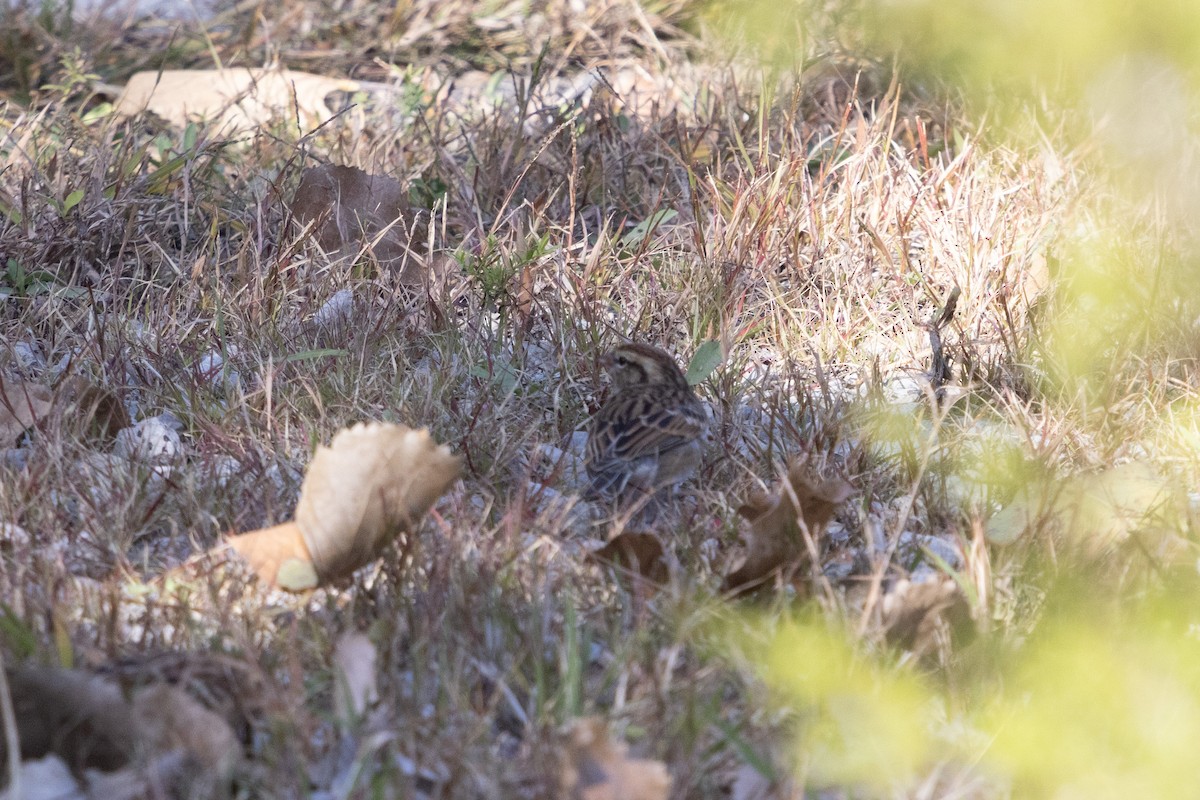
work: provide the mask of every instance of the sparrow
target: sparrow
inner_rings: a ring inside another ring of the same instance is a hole
[[[632,489],[647,494],[684,481],[694,472],[701,454],[701,440],[709,424],[708,408],[694,393],[683,372],[671,356],[659,348],[640,343],[627,343],[619,346],[605,356],[602,363],[612,378],[612,391],[590,423],[584,464],[590,479],[588,497],[608,499],[629,498]]]

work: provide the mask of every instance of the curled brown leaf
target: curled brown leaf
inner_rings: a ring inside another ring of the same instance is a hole
[[[402,283],[418,284],[424,281],[424,270],[409,254],[409,247],[423,239],[425,227],[415,216],[402,185],[392,177],[370,174],[352,166],[320,165],[305,170],[291,206],[296,223],[304,227],[312,226],[313,238],[325,252],[337,258],[352,259],[369,252],[383,269],[399,273]]]
[[[791,462],[786,479],[774,495],[759,491],[751,495],[738,511],[750,522],[750,529],[746,536],[746,551],[744,559],[738,567],[728,573],[722,591],[739,594],[761,585],[772,576],[785,572],[793,574],[808,568],[819,555],[823,533],[836,511],[852,493],[853,487],[841,478],[811,478],[804,460],[796,459]]]
[[[656,760],[629,758],[626,745],[609,737],[606,723],[602,719],[591,717],[574,720],[567,732],[567,759],[562,777],[564,796],[577,800],[666,800],[673,782],[664,764]]]

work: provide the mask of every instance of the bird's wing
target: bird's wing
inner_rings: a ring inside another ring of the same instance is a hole
[[[664,402],[664,398],[641,393],[632,393],[614,398],[597,414],[590,431],[587,447],[587,462],[590,470],[602,471],[610,463],[629,462],[643,457],[658,455],[689,443],[703,435],[708,421],[704,408],[692,397],[682,398],[682,403]]]

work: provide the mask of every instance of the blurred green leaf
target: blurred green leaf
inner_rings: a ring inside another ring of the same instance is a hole
[[[686,377],[689,385],[695,386],[710,377],[721,364],[724,358],[720,342],[715,340],[706,340],[697,349],[688,365]]]
[[[640,222],[621,238],[620,244],[625,247],[630,247],[640,243],[661,225],[675,218],[679,213],[672,209],[662,209],[655,212]]]
[[[284,360],[286,362],[295,362],[315,360],[323,358],[339,358],[348,355],[348,351],[343,349],[329,348],[324,349],[317,349],[304,351],[288,355]]]
[[[63,202],[62,209],[62,213],[64,216],[82,200],[85,194],[84,189],[76,189],[67,195]]]

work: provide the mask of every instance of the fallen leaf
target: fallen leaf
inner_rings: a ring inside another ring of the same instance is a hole
[[[568,728],[567,763],[564,768],[563,783],[565,794],[573,800],[664,800],[670,792],[672,781],[664,763],[653,760],[629,758],[625,744],[609,739],[606,723],[598,718],[590,717],[576,720]]]
[[[932,651],[936,643],[936,634],[943,620],[953,628],[970,621],[970,609],[958,585],[949,576],[915,584],[904,578],[897,582],[882,599],[883,625],[886,639],[889,644],[912,652],[919,658]]]
[[[65,380],[57,389],[60,398],[65,401],[64,416],[72,420],[87,439],[103,442],[111,442],[119,432],[132,424],[125,407],[113,392],[92,382],[82,376],[76,375]]]
[[[298,118],[305,129],[317,128],[335,115],[326,102],[326,97],[333,92],[357,92],[361,87],[357,81],[324,77],[307,73],[280,69],[227,68],[212,70],[170,70],[138,72],[132,75],[114,104],[115,115],[123,119],[149,110],[177,127],[183,127],[195,118],[220,122],[224,133],[260,128],[274,120],[291,121]]]
[[[154,753],[156,757],[175,752],[182,754],[188,762],[200,768],[200,773],[210,780],[221,780],[230,774],[240,755],[240,745],[229,724],[224,718],[203,706],[182,690],[168,684],[158,683],[141,689],[133,696],[132,715],[140,747]]]
[[[686,378],[689,385],[696,386],[711,376],[724,360],[721,343],[716,340],[707,340],[698,347],[688,365]]]
[[[424,238],[425,225],[420,222],[414,224],[415,217],[404,189],[399,182],[388,176],[369,174],[355,167],[336,165],[322,165],[305,169],[293,200],[291,209],[296,222],[306,228],[311,225],[315,241],[327,253],[340,259],[355,259],[364,253],[371,253],[381,268],[399,273],[402,282],[412,284],[422,283],[424,271],[415,259],[408,258],[410,245]]]
[[[318,447],[303,482],[293,522],[229,538],[229,545],[249,562],[262,579],[269,583],[292,591],[308,588],[342,577],[375,559],[392,540],[402,537],[406,548],[412,549],[411,536],[425,513],[459,475],[460,459],[432,440],[427,431],[389,423],[358,424],[337,434],[329,447]]]
[[[0,440],[0,444],[6,447],[15,442],[22,433],[50,413],[53,406],[53,396],[49,389],[40,385],[18,379],[10,379],[0,376]]]
[[[629,531],[622,531],[599,549],[590,553],[589,558],[599,563],[618,566],[631,572],[652,583],[663,584],[670,578],[663,545],[656,534],[651,532]]]
[[[320,583],[303,536],[296,522],[289,521],[280,525],[254,531],[229,538],[228,543],[254,570],[262,579],[289,591],[297,592],[315,588]]]
[[[796,459],[791,462],[786,481],[775,496],[760,492],[753,494],[738,511],[750,522],[750,530],[746,537],[746,554],[740,566],[727,574],[722,591],[738,594],[759,586],[770,576],[785,571],[795,574],[810,565],[813,555],[819,555],[822,535],[837,509],[852,493],[853,487],[841,478],[815,479],[809,478],[804,460]]]

